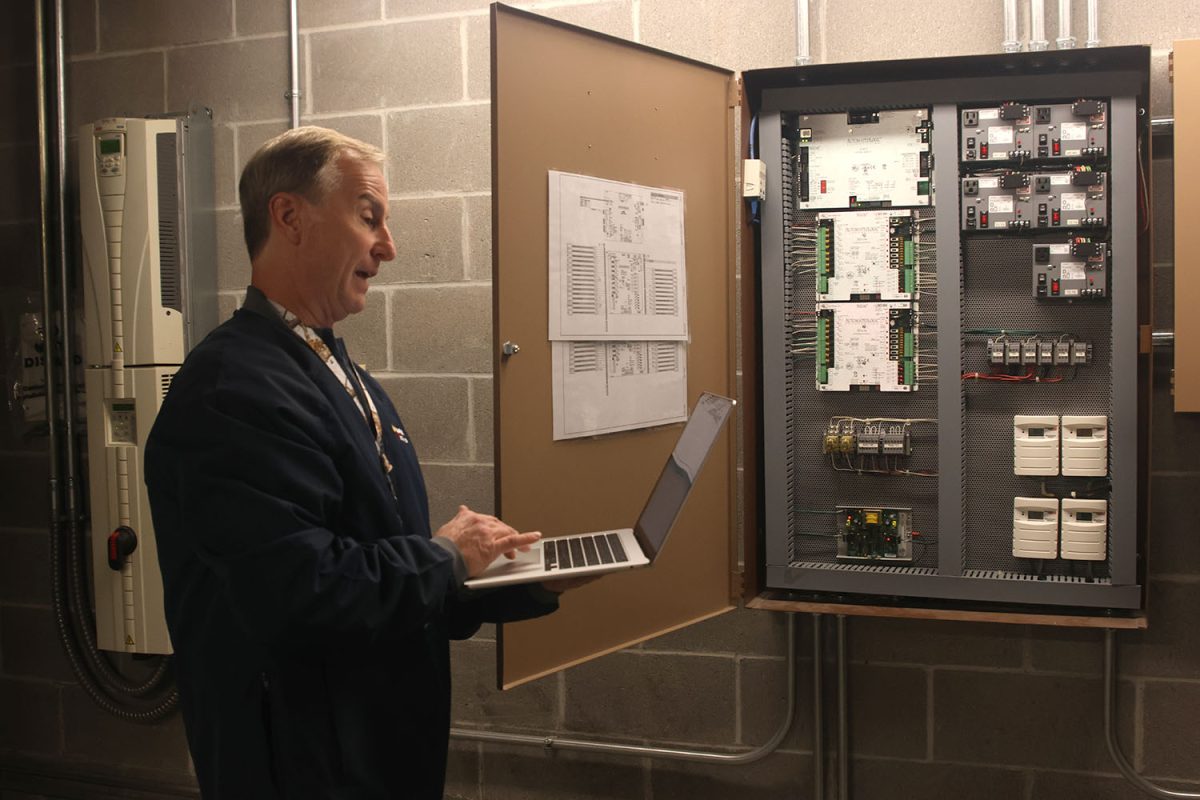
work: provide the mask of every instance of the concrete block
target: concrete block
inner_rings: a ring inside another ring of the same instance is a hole
[[[379,19],[380,6],[378,0],[342,0],[336,3],[325,2],[321,0],[299,0],[297,7],[297,17],[302,31],[328,26],[364,22]],[[288,28],[288,3],[258,2],[238,2],[236,9],[236,25],[238,36],[284,33]]]
[[[597,800],[601,798],[640,798],[644,796],[644,767],[639,762],[626,758],[558,751],[540,751],[526,747],[519,748],[489,745],[482,749],[482,769],[487,800]]]
[[[492,468],[472,465],[445,465],[429,464],[422,467],[429,496],[431,528],[434,533],[455,515],[461,503],[478,512],[491,514],[494,510],[494,476]]]
[[[216,122],[237,122],[285,116],[289,113],[287,102],[283,95],[288,83],[287,38],[281,37],[214,44],[167,51],[167,66],[169,79],[167,102],[170,108],[184,108],[193,103],[202,103],[212,106]]]
[[[851,665],[848,696],[855,755],[922,759],[927,753],[927,708],[928,704],[926,670],[914,668],[872,665]],[[879,710],[887,708],[887,714],[881,714]]]
[[[127,767],[160,770],[182,773],[188,771],[190,762],[182,717],[178,714],[152,724],[131,723],[112,716],[101,709],[78,687],[63,688],[62,715],[65,737],[65,751],[70,757],[86,760],[100,761],[111,767]]]
[[[1195,757],[1200,745],[1200,733],[1195,724],[1200,708],[1200,688],[1197,684],[1152,681],[1145,684],[1144,693],[1143,747],[1144,773],[1149,776],[1159,776],[1200,781],[1200,764]]]
[[[1033,772],[1032,776],[1033,782],[1030,800],[1139,800],[1147,796],[1122,777],[1107,777],[1058,772]],[[1170,790],[1196,792],[1200,784],[1189,784],[1176,781],[1154,781],[1159,785]],[[1115,767],[1105,771],[1115,771]]]
[[[490,114],[487,106],[462,106],[394,112],[388,114],[389,174],[391,192],[401,194],[428,192],[485,191],[490,188]]]
[[[1200,603],[1200,584],[1174,582],[1151,579],[1148,603],[1151,615],[1151,626],[1143,631],[1118,633],[1119,673],[1126,677],[1140,676],[1194,678],[1200,669],[1200,631],[1194,623],[1194,611]]]
[[[739,654],[743,655],[786,656],[786,643],[787,621],[786,615],[750,609],[737,609],[651,640],[643,644],[646,651],[677,651]]]
[[[68,113],[68,131],[73,135],[79,126],[104,117],[117,116],[139,116],[165,112],[164,100],[165,62],[162,53],[144,53],[129,56],[69,62],[65,81],[70,88],[67,99]]]
[[[734,739],[734,663],[732,657],[639,654],[626,651],[617,653],[574,667],[566,672],[566,705],[564,711],[564,727],[571,731],[690,743],[727,744]]]
[[[388,225],[396,242],[397,256],[394,261],[383,266],[377,283],[391,283],[449,282],[463,280],[463,212],[461,199],[451,197],[443,198],[398,199],[390,202]]]
[[[214,198],[216,206],[236,206],[238,202],[237,186],[242,166],[236,162],[236,130],[229,125],[217,124],[213,128],[214,170]]]
[[[472,16],[463,21],[467,29],[466,52],[464,62],[466,66],[466,82],[467,98],[474,100],[491,101],[490,16]]]
[[[494,392],[492,378],[473,378],[469,381],[474,438],[472,444],[470,459],[475,462],[489,464],[494,462],[494,435],[493,414]]]
[[[50,546],[48,532],[32,532],[0,531],[0,545],[7,557],[0,559],[0,603],[49,604],[51,595]],[[12,465],[4,461],[0,461],[7,468]]]
[[[99,50],[108,52],[151,48],[220,40],[229,37],[233,31],[233,0],[208,0],[203,3],[163,3],[158,0],[105,0],[99,19]]]
[[[1032,666],[1035,670],[1060,673],[1067,672],[1099,677],[1103,669],[1103,632],[1093,629],[1077,629],[1036,625],[1029,627],[1029,642]]]
[[[222,294],[218,296],[219,321],[223,322],[231,318],[234,312],[241,307],[244,297],[244,291],[236,294]]]
[[[888,619],[863,617],[852,620],[853,634],[849,637],[850,657],[855,661],[941,665],[1018,666],[1022,663],[1024,627],[1019,626],[935,621]]]
[[[489,286],[469,285],[460,287],[442,287],[434,288],[404,287],[394,293],[392,326],[394,370],[427,373],[449,372],[490,374],[492,365],[491,344],[491,292]]]
[[[979,766],[893,760],[879,760],[861,757],[856,751],[850,766],[850,780],[856,800],[895,800],[899,798],[970,798],[974,800],[1010,800],[1024,796],[1026,778],[1019,770]]]
[[[32,607],[0,606],[0,651],[3,663],[3,673],[8,676],[46,679],[64,682],[74,682],[75,678],[60,643],[51,610],[44,607]]]
[[[45,452],[34,451],[29,453],[11,452],[5,455],[6,479],[0,482],[0,508],[4,509],[4,525],[15,528],[46,529],[49,517],[48,458]]]
[[[35,4],[13,3],[8,7],[4,26],[0,26],[0,65],[5,67],[21,64],[32,64],[35,60],[36,39],[35,32]]]
[[[1148,567],[1152,575],[1192,575],[1200,573],[1200,543],[1195,535],[1195,513],[1194,498],[1200,495],[1200,475],[1153,475],[1151,479],[1151,510]]]
[[[254,153],[269,140],[289,129],[289,122],[282,120],[274,121],[240,125],[236,127],[237,153],[236,176],[240,180],[241,171]]]
[[[821,63],[996,53],[1001,50],[1002,30],[1002,4],[972,4],[969,11],[953,0],[936,0],[930,3],[919,0],[868,0],[849,6],[839,3],[823,4],[818,27],[814,28],[814,54]],[[792,27],[786,30],[790,40],[794,39],[794,14],[789,14]],[[1048,38],[1053,39],[1052,29],[1048,29]]]
[[[220,210],[215,213],[216,224],[217,270],[218,288],[222,290],[243,289],[250,283],[251,271],[250,259],[245,245],[243,222],[240,212],[235,210]]]
[[[90,53],[98,51],[96,9],[96,4],[91,2],[75,2],[67,5],[67,10],[65,22],[65,43],[68,56]]]
[[[462,89],[459,25],[456,19],[396,23],[361,28],[314,33],[309,36],[312,61],[311,109],[317,113],[450,102],[461,99]],[[363,53],[388,54],[375,60],[371,69],[364,69]],[[405,156],[412,157],[415,153],[409,150]]]
[[[0,716],[0,750],[47,755],[62,753],[62,745],[60,689],[50,684],[14,678],[0,678],[0,707],[5,710]]]
[[[624,39],[633,40],[633,16],[632,5],[629,0],[614,0],[610,2],[593,2],[582,4],[554,6],[544,6],[540,4],[527,2],[520,5],[542,16],[598,32]]]
[[[461,742],[452,740],[449,747],[445,791],[446,800],[481,800],[480,791],[481,778],[480,757],[480,744],[473,742]]]
[[[785,797],[810,797],[813,779],[811,756],[777,752],[756,763],[740,766],[660,761],[650,761],[650,780],[652,796],[656,798],[686,798],[690,800],[774,800]]]
[[[32,64],[19,64],[14,66],[0,66],[0,107],[6,111],[0,115],[0,143],[37,143],[36,114],[36,73]]]
[[[472,196],[464,198],[467,233],[467,244],[469,251],[466,256],[467,277],[471,280],[492,280],[492,209],[490,196]]]
[[[1079,771],[1100,771],[1112,768],[1102,734],[1101,679],[982,671],[937,670],[934,674],[933,719],[933,755],[936,760],[971,762],[985,758],[990,764],[1037,767]],[[1123,684],[1118,728],[1124,742],[1132,741],[1132,686]]]
[[[387,366],[387,309],[388,297],[386,292],[377,290],[369,290],[366,300],[366,307],[362,312],[351,315],[336,324],[335,332],[344,339],[350,356],[356,364],[361,364],[373,371],[383,371]]]
[[[497,650],[494,642],[468,640],[452,644],[452,719],[454,723],[474,726],[510,728],[530,728],[542,731],[553,730],[556,726],[558,686],[558,676],[551,676],[502,692],[496,686],[496,664]]]
[[[16,186],[37,187],[39,178],[38,153],[36,144],[13,144],[0,146],[0,172]],[[38,219],[39,211],[39,195],[33,191],[9,191],[0,193],[0,222],[8,223],[34,221]]]
[[[1200,28],[1200,6],[1190,3],[1180,3],[1169,0],[1146,0],[1142,3],[1131,0],[1114,0],[1100,4],[1099,36],[1103,46],[1127,45],[1148,45],[1157,50],[1169,50],[1177,39],[1192,38]],[[1080,45],[1086,40],[1086,15],[1077,13],[1074,22]]]
[[[796,50],[794,4],[784,2],[724,5],[713,3],[698,4],[682,0],[667,1],[641,5],[640,40],[644,44],[729,69],[756,68],[793,65]]]
[[[389,395],[404,421],[405,429],[422,461],[467,461],[469,454],[467,431],[469,422],[468,401],[468,379],[453,377],[403,377],[382,379],[381,383]]]
[[[749,746],[757,746],[766,742],[776,733],[786,716],[787,669],[785,660],[779,659],[741,658],[738,662],[741,711],[741,726],[740,743]],[[797,692],[796,713],[790,730],[779,747],[787,751],[811,751],[813,746],[811,690],[812,682],[812,660],[804,660],[798,664],[796,688]]]
[[[385,0],[385,15],[390,19],[399,19],[437,14],[445,14],[457,12],[479,12],[486,18],[489,4],[488,0]]]

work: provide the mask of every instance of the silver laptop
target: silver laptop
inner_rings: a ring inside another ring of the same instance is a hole
[[[661,551],[710,451],[736,402],[718,395],[704,393],[699,399],[634,528],[603,531],[541,540],[527,552],[517,554],[515,559],[498,558],[481,575],[466,582],[467,587],[475,589],[590,575],[646,566],[652,563]]]

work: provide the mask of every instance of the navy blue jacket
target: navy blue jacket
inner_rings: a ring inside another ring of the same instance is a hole
[[[396,497],[388,487],[369,427],[345,390],[306,344],[289,331],[258,291],[251,288],[246,306],[201,342],[177,373],[148,441],[145,464],[185,727],[202,792],[206,798],[442,798],[450,717],[449,639],[472,636],[482,622],[528,618],[553,611],[556,602],[522,587],[474,598],[460,590],[451,552],[432,542],[425,488],[415,453],[392,404],[377,383],[364,373],[364,381],[380,412]]]

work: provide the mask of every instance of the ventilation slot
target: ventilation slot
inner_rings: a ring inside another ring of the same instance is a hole
[[[177,161],[177,135],[173,133],[159,133],[156,138],[159,250],[162,306],[182,313],[181,272],[179,234],[178,228],[179,208]]]
[[[160,381],[161,397],[165,399],[172,383],[175,373],[169,373],[162,375]]]

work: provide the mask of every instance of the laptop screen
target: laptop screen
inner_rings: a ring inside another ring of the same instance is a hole
[[[710,451],[730,414],[735,402],[728,398],[705,392],[699,399],[638,520],[634,532],[646,555],[653,561],[671,530]]]

